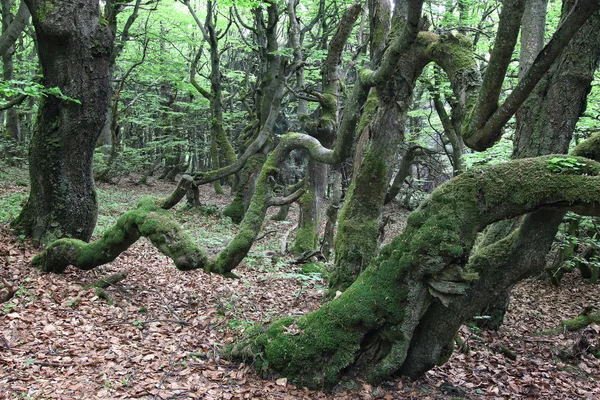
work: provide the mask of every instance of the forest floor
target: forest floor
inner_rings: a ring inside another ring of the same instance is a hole
[[[516,286],[505,324],[498,332],[484,331],[464,325],[459,333],[469,348],[467,352],[456,351],[449,362],[415,381],[400,377],[377,386],[361,382],[340,386],[328,394],[295,386],[281,377],[260,378],[249,365],[232,363],[220,358],[220,349],[240,336],[247,326],[287,315],[307,313],[319,306],[327,282],[318,274],[304,274],[300,265],[293,264],[291,257],[278,259],[271,256],[280,248],[281,237],[294,223],[296,215],[292,212],[287,222],[267,221],[264,231],[269,234],[255,244],[248,258],[236,271],[241,279],[231,280],[197,271],[180,272],[146,240],[141,240],[110,264],[88,272],[69,268],[64,275],[42,274],[31,267],[30,262],[36,251],[25,238],[13,235],[5,225],[0,227],[0,301],[8,293],[7,284],[17,290],[13,297],[0,304],[0,399],[405,399],[477,399],[481,398],[550,399],[600,399],[600,361],[585,352],[570,358],[566,356],[581,340],[598,341],[600,326],[593,325],[580,332],[539,333],[560,326],[561,320],[574,318],[587,307],[600,308],[600,286],[583,283],[575,273],[567,276],[558,289],[544,280],[528,280]],[[229,196],[214,194],[211,186],[202,187],[202,203],[215,206],[194,210],[175,210],[178,219],[197,240],[215,253],[233,237],[237,227],[217,212],[227,204]],[[174,185],[161,183],[150,186],[139,186],[126,182],[115,186],[100,185],[98,192],[101,209],[97,232],[101,232],[145,194],[166,195]],[[15,215],[27,192],[26,175],[3,172],[0,176],[0,226]],[[114,302],[111,306],[85,286],[103,277],[120,271],[128,271],[127,278],[107,290]],[[388,238],[401,229],[406,213],[388,209],[394,215]]]

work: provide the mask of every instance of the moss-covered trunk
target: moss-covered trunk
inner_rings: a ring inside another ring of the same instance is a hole
[[[328,166],[311,159],[309,159],[305,180],[306,192],[299,200],[300,210],[298,227],[294,243],[294,254],[299,255],[307,251],[318,249],[322,213],[321,211],[324,199],[327,184]]]
[[[401,61],[399,70],[392,81],[377,88],[377,94],[371,94],[360,125],[361,133],[355,156],[355,164],[353,178],[338,221],[338,230],[335,240],[335,263],[329,285],[330,294],[346,290],[377,254],[379,233],[379,221],[392,172],[393,159],[404,138],[404,125],[411,100],[413,87],[424,65],[423,60],[409,52]],[[374,113],[367,107],[378,108]]]
[[[88,240],[96,224],[97,212],[97,203],[92,171],[92,161],[95,144],[104,124],[110,93],[110,82],[109,66],[113,40],[112,33],[101,23],[99,3],[95,1],[87,0],[80,2],[50,2],[38,0],[27,0],[27,4],[31,12],[38,41],[39,58],[43,73],[43,85],[49,88],[58,87],[66,95],[79,102],[49,96],[42,99],[30,147],[29,160],[31,188],[28,201],[15,223],[36,240],[42,242],[65,236]],[[68,14],[73,18],[63,18]]]
[[[589,19],[575,36],[557,62],[540,82],[517,113],[517,122],[513,158],[532,157],[555,153],[567,153],[577,121],[584,110],[591,83],[600,58],[600,14],[597,12]],[[482,320],[487,328],[498,329],[508,308],[510,292],[515,282],[507,282],[495,301],[484,303],[478,314],[490,316],[490,320]],[[490,244],[507,236],[519,224],[505,221],[491,227],[484,238],[484,244]],[[560,222],[550,213],[548,217],[548,226],[541,230],[547,236],[531,238],[530,246],[535,247],[543,243],[542,247],[547,248],[546,244],[554,239]],[[528,258],[523,258],[519,263],[505,264],[507,267],[529,269]],[[532,62],[537,53],[535,52],[522,60],[525,67]],[[540,260],[537,272],[541,271],[545,263]],[[566,15],[569,9],[565,8],[562,13]],[[515,257],[507,256],[507,260]],[[543,36],[539,41],[543,42]]]
[[[554,173],[548,168],[550,156],[521,160],[463,174],[438,188],[419,209],[410,216],[404,233],[394,239],[343,294],[313,313],[299,317],[289,317],[276,321],[266,328],[257,327],[249,332],[246,339],[228,349],[229,356],[252,361],[260,369],[270,369],[286,376],[295,382],[312,387],[333,386],[343,377],[358,373],[375,381],[388,377],[401,369],[405,363],[413,335],[423,315],[439,302],[450,305],[465,298],[473,284],[477,284],[477,274],[467,267],[468,258],[478,232],[491,223],[544,208],[564,207],[592,214],[600,212],[600,164],[581,158],[576,159],[585,165],[580,172]]]
[[[236,190],[232,202],[223,210],[223,214],[231,218],[233,222],[237,223],[241,222],[250,203],[254,190],[257,178],[266,159],[265,154],[259,153],[249,158],[240,172],[236,176]]]

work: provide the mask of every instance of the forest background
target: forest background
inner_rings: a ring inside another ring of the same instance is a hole
[[[531,275],[547,284],[559,285],[565,272],[578,270],[583,280],[566,280],[586,297],[575,301],[541,330],[558,337],[561,325],[578,333],[547,350],[549,357],[577,364],[578,373],[567,373],[568,393],[593,397],[598,335],[597,181],[596,146],[598,111],[595,77],[600,52],[597,2],[402,2],[370,1],[366,4],[325,0],[309,4],[298,2],[88,2],[4,2],[2,35],[4,115],[2,220],[11,222],[17,233],[5,233],[3,279],[6,365],[18,367],[22,383],[47,366],[74,375],[83,364],[97,373],[99,358],[125,372],[120,388],[102,369],[99,390],[158,396],[172,383],[170,395],[193,396],[206,390],[214,377],[223,395],[236,396],[235,388],[223,389],[223,379],[245,380],[249,369],[220,366],[219,358],[246,360],[266,376],[277,374],[276,391],[290,382],[318,389],[349,387],[348,397],[362,380],[370,395],[389,395],[382,383],[397,375],[419,376],[449,358],[455,345],[469,355],[469,339],[473,334],[485,349],[514,361],[528,359],[510,344],[487,343],[480,327],[500,329],[514,284]],[[51,304],[97,312],[105,307],[117,312],[103,324],[126,324],[125,337],[163,332],[172,324],[184,332],[170,352],[195,361],[170,361],[160,380],[129,381],[141,368],[122,365],[123,357],[137,365],[163,356],[130,355],[119,333],[110,340],[108,357],[101,351],[94,362],[80,359],[71,350],[39,352],[37,345],[82,332],[71,325],[69,333],[46,320],[42,327],[26,326],[41,322],[27,312],[48,310]],[[251,316],[227,298],[207,299],[229,285],[257,288],[274,278],[286,282],[262,293],[260,298],[307,298],[300,310],[278,306]],[[151,271],[159,279],[148,285],[136,261],[108,263],[120,255],[156,259],[162,269],[171,262],[180,270],[201,270],[237,279],[206,285],[207,274],[182,284],[189,276]],[[421,382],[424,391],[476,396],[485,392],[471,380],[455,381],[447,374],[435,384]],[[527,369],[512,385],[495,382],[484,391],[497,396],[501,391],[526,396],[556,389],[538,382],[522,384]],[[104,287],[91,291],[89,274],[69,270],[59,278],[32,271],[30,262],[45,272],[63,272],[66,265],[115,273],[94,283]],[[221,339],[205,338],[182,342],[198,324]],[[16,385],[13,394],[27,396],[46,392],[40,379],[32,389]],[[38,328],[48,337],[31,341],[15,336],[17,329],[34,336]],[[149,192],[153,197],[144,199],[119,196],[124,187],[130,193]],[[48,247],[34,260],[29,240]],[[535,296],[528,290],[556,291],[534,282],[521,296]],[[147,315],[149,305],[167,312],[167,316]],[[270,221],[263,227],[269,206],[279,208]],[[392,389],[415,394],[401,382]],[[196,381],[169,383],[175,375]],[[406,210],[414,210],[403,235]],[[167,298],[158,290],[163,286],[174,288]],[[273,321],[266,330],[257,323],[265,319]],[[188,204],[168,213],[185,197]],[[158,258],[150,242],[168,258]],[[133,245],[141,235],[151,241]],[[134,293],[158,296],[141,300]],[[242,395],[256,389],[242,385]],[[30,180],[21,173],[29,165]]]

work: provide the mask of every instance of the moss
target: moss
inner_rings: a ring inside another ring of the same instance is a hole
[[[364,68],[359,71],[359,80],[361,83],[369,85],[370,84],[372,80],[375,72],[367,68]]]
[[[302,266],[302,273],[305,274],[312,274],[317,273],[326,276],[328,273],[327,269],[323,264],[319,263],[310,263]]]
[[[303,218],[302,225],[298,227],[296,234],[294,245],[294,254],[299,255],[307,251],[315,250],[318,244],[319,236],[314,224],[309,218]],[[300,198],[298,201],[302,210],[303,215],[308,216],[310,215],[315,201],[314,195],[314,191],[308,189]]]
[[[363,109],[363,112],[360,119],[357,130],[359,136],[364,130],[371,122],[374,116],[378,106],[379,102],[379,97],[376,91],[372,90],[369,94],[366,102]]]
[[[470,170],[438,188],[411,218],[404,232],[393,240],[342,295],[314,312],[295,320],[278,321],[265,330],[231,348],[230,355],[243,357],[239,349],[252,348],[252,354],[269,362],[268,367],[301,384],[315,388],[332,387],[352,364],[352,371],[359,370],[375,382],[391,375],[402,365],[415,328],[431,301],[426,280],[433,276],[447,277],[456,272],[456,267],[465,265],[478,232],[490,223],[518,215],[548,204],[597,204],[600,194],[599,164],[583,159],[577,160],[588,163],[586,172],[582,174],[551,174],[546,167],[548,157],[515,161],[491,167],[484,170]],[[458,274],[458,279],[472,280],[477,276],[470,271]],[[505,252],[504,246],[492,246],[494,251]],[[373,163],[373,171],[382,168]],[[361,342],[370,344],[361,350]]]
[[[265,161],[265,156],[262,154],[257,154],[252,156],[247,160],[242,169],[237,175],[238,187],[234,200],[223,210],[223,214],[231,218],[234,223],[239,223],[243,220],[246,210],[243,200],[245,193],[249,188],[253,175],[259,172]]]
[[[437,40],[430,42],[427,48],[427,51],[433,59],[438,59],[441,57],[450,57],[450,62],[447,63],[452,66],[455,71],[470,70],[477,65],[474,55],[472,44],[468,38],[460,34],[449,34],[440,35]]]
[[[144,198],[138,202],[138,207],[126,213],[119,218],[114,226],[105,231],[101,238],[89,244],[75,239],[63,239],[54,242],[33,260],[33,264],[42,271],[51,272],[63,272],[68,265],[73,265],[81,269],[88,270],[109,262],[113,260],[142,236],[146,237],[164,254],[171,258],[174,262],[176,267],[181,270],[188,270],[202,268],[209,270],[212,265],[205,252],[193,242],[192,238],[184,232],[169,212],[157,207],[153,198]]]
[[[296,236],[294,244],[294,254],[299,255],[307,251],[313,250],[317,248],[319,236],[315,231],[315,228],[312,222],[306,222],[302,227],[297,230]]]
[[[379,227],[379,215],[387,187],[387,166],[378,154],[369,150],[364,156],[361,168],[354,183],[350,187],[349,191],[338,221],[338,232],[335,239],[335,250],[336,254],[335,265],[331,278],[329,296],[333,295],[339,290],[344,291],[370,263],[378,247]]]
[[[572,153],[573,155],[588,158],[596,161],[600,161],[600,134],[592,136],[590,139],[585,140],[578,145],[576,147]]]
[[[240,223],[243,219],[245,212],[245,208],[243,204],[241,196],[237,195],[234,199],[223,211],[223,215],[229,217],[235,223]]]
[[[276,163],[276,152],[272,152],[267,158],[264,163],[257,181],[253,196],[249,206],[240,225],[240,229],[238,233],[225,249],[219,253],[212,268],[219,273],[227,273],[237,266],[246,256],[262,226],[266,213],[268,205],[268,201],[271,191],[269,181],[271,176],[277,172]]]

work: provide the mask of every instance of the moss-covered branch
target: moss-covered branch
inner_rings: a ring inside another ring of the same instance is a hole
[[[210,272],[212,264],[205,251],[195,244],[191,237],[184,232],[169,212],[164,210],[156,203],[160,203],[152,198],[144,198],[138,204],[137,208],[124,214],[117,220],[116,224],[107,230],[100,239],[90,243],[75,239],[61,239],[52,243],[31,261],[34,266],[44,272],[62,273],[68,265],[72,265],[80,269],[88,270],[112,261],[142,236],[148,238],[162,253],[171,258],[178,269],[183,270],[203,269]]]
[[[247,339],[229,348],[229,356],[255,362],[258,369],[270,369],[286,376],[298,383],[313,387],[331,386],[337,383],[342,375],[360,373],[375,381],[388,377],[403,365],[414,330],[423,314],[435,298],[449,303],[466,291],[476,277],[464,268],[478,232],[491,223],[544,208],[581,208],[591,215],[600,213],[600,164],[581,158],[576,159],[584,165],[581,170],[557,173],[548,168],[550,156],[514,161],[480,170],[471,170],[439,187],[418,210],[409,217],[406,230],[383,249],[380,255],[345,293],[315,312],[298,318],[290,317],[276,321],[268,327],[251,330]]]

